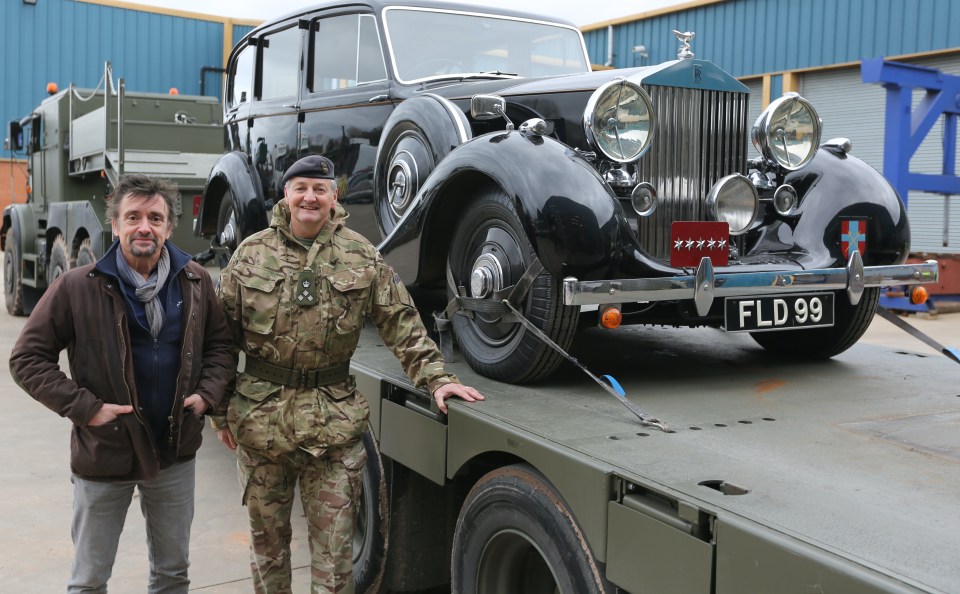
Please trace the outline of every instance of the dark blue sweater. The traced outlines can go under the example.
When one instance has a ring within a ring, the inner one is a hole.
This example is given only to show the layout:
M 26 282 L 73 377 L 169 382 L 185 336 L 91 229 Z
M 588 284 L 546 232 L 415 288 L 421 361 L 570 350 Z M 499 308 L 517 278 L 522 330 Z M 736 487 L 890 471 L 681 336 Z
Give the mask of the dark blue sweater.
M 116 252 L 119 248 L 119 243 L 115 241 L 96 265 L 99 270 L 116 278 L 124 296 L 129 317 L 128 324 L 140 415 L 147 424 L 154 441 L 162 466 L 166 466 L 174 460 L 177 440 L 170 433 L 170 418 L 174 413 L 174 406 L 182 406 L 177 397 L 176 386 L 179 370 L 183 316 L 181 291 L 178 276 L 189 260 L 189 255 L 167 242 L 171 268 L 167 281 L 158 294 L 165 311 L 164 326 L 155 340 L 150 334 L 144 305 L 136 296 L 135 288 L 122 280 L 117 269 Z

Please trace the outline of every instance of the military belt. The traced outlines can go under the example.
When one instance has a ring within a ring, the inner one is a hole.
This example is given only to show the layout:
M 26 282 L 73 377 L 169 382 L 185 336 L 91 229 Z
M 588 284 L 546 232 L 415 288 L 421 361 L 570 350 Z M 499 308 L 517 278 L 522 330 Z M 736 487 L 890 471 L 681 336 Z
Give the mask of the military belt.
M 272 364 L 262 360 L 247 357 L 244 372 L 257 378 L 292 387 L 314 388 L 333 384 L 349 378 L 349 361 L 323 368 L 305 369 L 288 368 Z

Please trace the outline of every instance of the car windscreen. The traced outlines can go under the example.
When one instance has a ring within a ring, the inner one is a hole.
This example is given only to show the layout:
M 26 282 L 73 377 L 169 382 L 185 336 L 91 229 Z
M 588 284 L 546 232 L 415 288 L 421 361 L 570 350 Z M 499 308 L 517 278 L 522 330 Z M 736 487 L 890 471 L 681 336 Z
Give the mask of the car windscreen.
M 589 65 L 579 31 L 567 26 L 500 16 L 425 9 L 391 8 L 384 11 L 385 29 L 397 78 L 401 82 L 475 75 L 539 77 L 588 72 Z

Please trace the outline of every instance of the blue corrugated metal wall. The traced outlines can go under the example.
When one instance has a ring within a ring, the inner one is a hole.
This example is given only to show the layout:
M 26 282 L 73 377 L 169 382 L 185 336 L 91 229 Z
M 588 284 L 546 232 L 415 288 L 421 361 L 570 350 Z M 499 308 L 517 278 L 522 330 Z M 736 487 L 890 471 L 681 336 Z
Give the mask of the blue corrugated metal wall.
M 234 44 L 240 41 L 244 36 L 255 28 L 254 26 L 238 25 L 233 25 L 233 40 Z
M 960 1 L 947 0 L 727 0 L 613 26 L 613 66 L 620 68 L 658 63 L 676 58 L 678 43 L 671 31 L 675 29 L 697 33 L 692 45 L 696 57 L 709 60 L 738 77 L 857 61 L 870 57 L 912 54 L 960 47 Z M 607 60 L 607 28 L 587 29 L 583 32 L 593 64 L 604 64 Z M 645 60 L 632 49 L 643 44 L 650 56 Z
M 115 78 L 124 78 L 128 89 L 133 91 L 164 92 L 175 86 L 182 94 L 199 94 L 201 67 L 222 67 L 224 59 L 224 23 L 69 0 L 40 0 L 34 5 L 28 5 L 19 0 L 1 0 L 0 5 L 0 20 L 4 25 L 0 41 L 0 81 L 0 122 L 23 117 L 43 99 L 47 82 L 56 82 L 62 90 L 71 82 L 83 87 L 93 87 L 100 79 L 105 61 L 112 61 Z M 222 88 L 220 75 L 208 75 L 205 86 L 206 94 L 219 96 Z M 234 25 L 235 41 L 253 27 Z
M 204 95 L 215 95 L 219 98 L 222 98 L 223 84 L 224 81 L 222 73 L 214 72 L 206 72 L 205 78 Z M 249 25 L 241 25 L 233 24 L 231 27 L 232 37 L 231 44 L 235 45 L 248 33 L 256 27 Z

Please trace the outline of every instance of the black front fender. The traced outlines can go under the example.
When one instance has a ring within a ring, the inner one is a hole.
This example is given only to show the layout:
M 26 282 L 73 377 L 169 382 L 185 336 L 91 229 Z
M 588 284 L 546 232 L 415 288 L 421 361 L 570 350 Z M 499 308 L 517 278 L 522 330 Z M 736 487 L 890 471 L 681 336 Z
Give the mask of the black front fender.
M 459 215 L 471 199 L 490 184 L 496 184 L 511 198 L 518 219 L 545 268 L 558 279 L 568 275 L 584 278 L 607 274 L 616 268 L 615 258 L 620 251 L 622 229 L 627 228 L 623 213 L 613 193 L 589 163 L 569 147 L 550 137 L 526 136 L 515 131 L 490 133 L 476 138 L 451 151 L 429 177 L 406 215 L 379 248 L 407 284 L 426 284 L 442 278 L 447 250 Z
M 252 167 L 247 156 L 243 152 L 235 151 L 223 155 L 214 166 L 207 179 L 199 212 L 195 234 L 205 236 L 213 236 L 217 231 L 217 219 L 221 202 L 227 191 L 231 191 L 234 197 L 237 220 L 241 237 L 245 237 L 266 227 L 268 223 L 266 205 L 258 177 Z
M 890 265 L 904 262 L 910 250 L 910 230 L 905 208 L 896 191 L 876 170 L 852 155 L 821 149 L 804 169 L 786 175 L 785 181 L 797 190 L 801 202 L 795 215 L 765 227 L 750 253 L 786 251 L 794 254 L 798 263 L 805 269 L 824 268 L 843 266 L 846 260 L 841 243 L 842 220 L 857 220 L 866 222 L 866 242 L 862 253 L 864 265 Z

